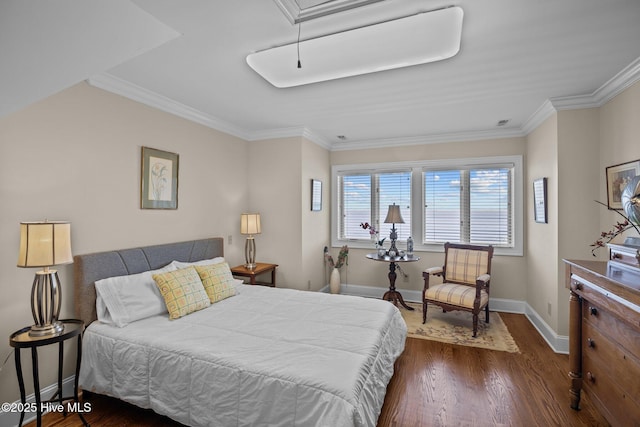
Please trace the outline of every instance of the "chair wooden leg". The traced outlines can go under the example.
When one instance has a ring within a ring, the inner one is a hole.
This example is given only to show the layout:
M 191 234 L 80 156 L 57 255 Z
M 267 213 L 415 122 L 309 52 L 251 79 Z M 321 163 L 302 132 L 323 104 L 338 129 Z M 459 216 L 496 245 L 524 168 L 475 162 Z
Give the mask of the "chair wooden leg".
M 485 308 L 485 316 L 486 318 L 485 323 L 489 323 L 489 309 L 488 304 Z
M 478 322 L 478 314 L 474 313 L 473 314 L 473 336 L 474 338 L 477 336 Z
M 423 324 L 427 323 L 426 322 L 427 312 L 427 301 L 426 303 L 423 299 Z

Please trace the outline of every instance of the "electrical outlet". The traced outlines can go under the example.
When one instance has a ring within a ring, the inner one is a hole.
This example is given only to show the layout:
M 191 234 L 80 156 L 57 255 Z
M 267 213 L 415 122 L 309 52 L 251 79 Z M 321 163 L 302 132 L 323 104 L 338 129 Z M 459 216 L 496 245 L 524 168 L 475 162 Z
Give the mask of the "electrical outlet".
M 232 235 L 228 235 L 228 244 L 231 245 L 232 243 Z
M 549 301 L 548 303 L 548 308 L 547 306 L 548 315 L 551 315 L 552 313 L 552 305 Z

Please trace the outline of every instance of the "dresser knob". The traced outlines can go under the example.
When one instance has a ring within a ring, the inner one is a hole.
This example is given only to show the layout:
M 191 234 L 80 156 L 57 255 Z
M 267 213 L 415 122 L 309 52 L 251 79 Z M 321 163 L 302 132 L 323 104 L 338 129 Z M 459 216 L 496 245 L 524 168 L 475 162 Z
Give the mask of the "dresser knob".
M 598 311 L 596 307 L 590 306 L 589 309 L 590 313 L 592 316 L 596 316 L 598 313 Z
M 595 383 L 595 377 L 591 372 L 587 372 L 587 377 L 588 381 L 592 382 L 590 383 Z
M 573 284 L 576 290 L 582 290 L 582 284 L 580 282 L 574 281 Z
M 612 259 L 618 259 L 622 258 L 621 254 L 617 253 L 612 253 L 611 256 Z
M 588 337 L 587 342 L 588 347 L 593 348 L 595 348 L 595 341 L 593 339 L 589 338 Z

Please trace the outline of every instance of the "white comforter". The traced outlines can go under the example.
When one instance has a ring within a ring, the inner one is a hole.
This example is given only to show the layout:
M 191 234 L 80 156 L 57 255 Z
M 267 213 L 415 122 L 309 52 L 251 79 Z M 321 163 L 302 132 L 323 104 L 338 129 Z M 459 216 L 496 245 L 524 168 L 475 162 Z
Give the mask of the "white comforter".
M 82 363 L 79 382 L 83 389 L 113 396 L 141 407 L 148 408 L 190 426 L 375 426 L 383 403 L 387 385 L 393 373 L 393 364 L 404 348 L 407 327 L 397 308 L 388 302 L 373 299 L 243 285 L 240 294 L 217 303 L 208 308 L 174 321 L 168 320 L 168 315 L 156 316 L 134 322 L 123 328 L 93 322 L 84 334 Z

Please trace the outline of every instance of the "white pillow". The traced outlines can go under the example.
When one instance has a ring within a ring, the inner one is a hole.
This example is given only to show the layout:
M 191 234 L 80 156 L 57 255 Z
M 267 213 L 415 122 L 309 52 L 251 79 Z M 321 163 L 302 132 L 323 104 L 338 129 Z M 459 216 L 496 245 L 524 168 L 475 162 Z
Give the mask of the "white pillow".
M 176 270 L 173 264 L 169 264 L 161 269 L 130 275 L 113 277 L 96 281 L 95 285 L 96 291 L 96 307 L 98 320 L 103 323 L 111 324 L 119 327 L 123 327 L 134 321 L 160 314 L 167 313 L 166 305 L 151 275 Z
M 215 258 L 198 261 L 194 262 L 183 262 L 175 260 L 171 263 L 176 269 L 180 269 L 185 268 L 189 266 L 199 266 L 210 265 L 225 262 L 224 257 L 215 257 Z

